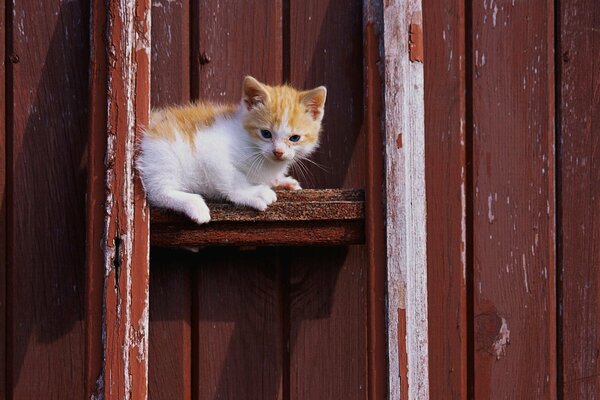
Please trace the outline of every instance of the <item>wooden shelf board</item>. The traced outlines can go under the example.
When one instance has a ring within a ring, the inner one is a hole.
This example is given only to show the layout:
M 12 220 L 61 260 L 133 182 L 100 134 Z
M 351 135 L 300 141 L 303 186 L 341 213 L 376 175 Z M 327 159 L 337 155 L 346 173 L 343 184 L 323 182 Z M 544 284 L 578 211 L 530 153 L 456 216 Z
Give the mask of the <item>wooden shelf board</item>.
M 363 190 L 331 189 L 314 190 L 309 189 L 297 191 L 277 191 L 278 201 L 262 212 L 240 207 L 227 203 L 209 203 L 212 221 L 204 225 L 196 224 L 183 215 L 162 209 L 151 209 L 151 245 L 163 247 L 219 246 L 339 245 L 361 244 L 365 241 L 364 222 L 364 194 Z

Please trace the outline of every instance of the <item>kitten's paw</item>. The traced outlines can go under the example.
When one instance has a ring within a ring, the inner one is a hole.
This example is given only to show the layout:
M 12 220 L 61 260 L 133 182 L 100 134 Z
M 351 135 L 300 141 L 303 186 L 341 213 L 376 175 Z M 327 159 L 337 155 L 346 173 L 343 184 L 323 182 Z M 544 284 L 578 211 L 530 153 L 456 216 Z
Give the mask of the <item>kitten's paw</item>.
M 258 185 L 237 192 L 230 196 L 231 201 L 237 204 L 251 207 L 260 211 L 264 211 L 268 206 L 277 200 L 275 192 L 265 185 Z
M 302 189 L 298 181 L 291 177 L 288 176 L 274 180 L 273 185 L 273 187 L 280 189 L 291 190 L 298 190 Z
M 199 224 L 204 224 L 209 222 L 211 218 L 210 216 L 210 212 L 206 204 L 202 199 L 197 199 L 200 201 L 190 201 L 185 208 L 184 213 L 191 219 L 195 222 Z

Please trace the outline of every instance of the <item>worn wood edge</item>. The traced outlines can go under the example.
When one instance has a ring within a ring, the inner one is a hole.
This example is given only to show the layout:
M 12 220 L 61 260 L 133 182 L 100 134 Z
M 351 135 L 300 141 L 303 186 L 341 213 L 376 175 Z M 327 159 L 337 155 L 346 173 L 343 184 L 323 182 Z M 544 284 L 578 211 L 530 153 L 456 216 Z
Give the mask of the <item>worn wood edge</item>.
M 364 223 L 361 221 L 343 221 L 335 224 L 319 221 L 317 222 L 267 223 L 261 222 L 245 225 L 242 230 L 237 224 L 222 223 L 211 226 L 198 226 L 187 230 L 175 229 L 157 229 L 151 230 L 151 246 L 176 248 L 216 246 L 320 246 L 365 244 Z
M 294 192 L 282 191 L 277 192 L 278 200 L 263 212 L 258 211 L 248 208 L 236 206 L 230 203 L 209 203 L 208 206 L 211 211 L 211 222 L 206 226 L 210 226 L 217 222 L 230 222 L 247 223 L 262 221 L 278 222 L 295 221 L 342 220 L 359 220 L 364 219 L 364 193 L 360 190 L 342 190 L 326 189 L 324 190 L 303 190 Z M 166 225 L 188 227 L 197 225 L 183 215 L 166 209 L 152 208 L 151 213 L 151 226 Z
M 384 25 L 386 132 L 387 243 L 388 257 L 388 325 L 397 326 L 399 322 L 398 309 L 404 309 L 406 313 L 406 337 L 398 337 L 398 330 L 390 330 L 388 341 L 390 371 L 389 399 L 399 399 L 404 385 L 408 385 L 408 399 L 429 399 L 426 243 L 426 218 L 424 136 L 424 78 L 423 63 L 409 61 L 408 37 L 410 24 L 422 25 L 422 9 L 421 0 L 390 0 L 384 4 Z M 408 364 L 407 378 L 401 375 L 400 361 L 404 355 L 399 354 L 401 341 L 405 341 Z
M 367 170 L 365 224 L 368 264 L 368 327 L 367 331 L 368 343 L 368 391 L 369 399 L 378 399 L 385 398 L 389 392 L 389 374 L 387 340 L 390 326 L 386 324 L 387 311 L 386 306 L 386 282 L 387 274 L 384 202 L 384 156 L 383 152 L 384 142 L 382 113 L 383 109 L 383 3 L 379 0 L 363 0 L 363 26 L 364 70 L 365 125 L 367 137 L 366 156 Z
M 0 92 L 2 97 L 0 100 L 0 201 L 2 201 L 0 209 L 0 322 L 0 398 L 8 398 L 6 387 L 7 376 L 6 341 L 7 330 L 6 311 L 6 277 L 8 261 L 7 248 L 7 187 L 6 182 L 7 168 L 6 105 L 7 94 L 5 81 L 6 77 L 5 61 L 6 57 L 5 40 L 6 36 L 5 32 L 6 26 L 5 20 L 6 14 L 6 5 L 5 0 L 0 0 Z
M 105 176 L 104 159 L 106 148 L 106 94 L 107 82 L 106 71 L 107 57 L 104 46 L 104 39 L 106 12 L 104 0 L 93 0 L 90 5 L 90 45 L 89 92 L 90 110 L 88 120 L 88 166 L 86 208 L 86 306 L 85 329 L 85 398 L 96 399 L 101 398 L 104 387 L 103 374 L 103 340 L 102 336 L 103 322 L 104 254 L 102 242 L 104 230 L 104 180 Z
M 104 354 L 102 399 L 148 398 L 148 365 L 149 245 L 149 220 L 145 198 L 140 180 L 135 176 L 134 161 L 134 146 L 139 125 L 147 124 L 150 107 L 150 20 L 151 6 L 149 0 L 123 2 L 112 0 L 108 3 L 107 33 L 106 42 L 108 58 L 107 63 L 107 115 L 105 199 L 103 247 L 105 252 L 104 266 L 103 341 Z

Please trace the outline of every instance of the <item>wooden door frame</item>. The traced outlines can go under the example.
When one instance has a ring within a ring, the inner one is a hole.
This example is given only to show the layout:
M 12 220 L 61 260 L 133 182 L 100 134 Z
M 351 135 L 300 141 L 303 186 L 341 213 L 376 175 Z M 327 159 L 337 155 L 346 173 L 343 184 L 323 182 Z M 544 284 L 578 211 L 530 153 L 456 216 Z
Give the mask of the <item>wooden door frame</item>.
M 150 0 L 133 0 L 126 3 L 109 0 L 107 13 L 105 1 L 93 0 L 91 8 L 90 114 L 87 247 L 86 390 L 89 398 L 147 398 L 148 390 L 149 215 L 141 184 L 133 172 L 134 146 L 137 128 L 147 122 L 150 106 Z M 364 45 L 367 146 L 367 242 L 369 258 L 369 357 L 369 399 L 428 398 L 427 292 L 425 215 L 424 104 L 421 21 L 421 0 L 364 0 Z

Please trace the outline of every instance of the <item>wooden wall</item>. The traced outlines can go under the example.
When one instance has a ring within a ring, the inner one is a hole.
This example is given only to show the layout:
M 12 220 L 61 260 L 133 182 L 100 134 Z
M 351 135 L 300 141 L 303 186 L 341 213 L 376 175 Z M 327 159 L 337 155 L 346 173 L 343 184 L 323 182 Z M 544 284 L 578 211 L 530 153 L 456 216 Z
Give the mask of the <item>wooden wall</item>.
M 593 1 L 497 1 L 465 2 L 460 0 L 424 1 L 427 162 L 430 398 L 568 398 L 591 399 L 600 397 L 597 357 L 598 351 L 599 246 L 598 241 L 600 171 L 598 69 L 600 58 L 600 3 Z
M 596 0 L 522 1 L 423 0 L 424 39 L 429 321 L 429 398 L 600 398 L 599 366 L 600 236 L 600 5 Z M 0 0 L 0 314 L 0 399 L 81 398 L 96 382 L 86 381 L 85 314 L 85 207 L 89 79 L 89 0 Z M 308 399 L 323 398 L 366 399 L 368 391 L 368 257 L 364 246 L 346 248 L 212 249 L 194 253 L 153 249 L 151 255 L 149 389 L 151 399 L 255 398 Z M 197 98 L 237 102 L 244 73 L 272 83 L 287 81 L 304 88 L 326 83 L 329 93 L 323 147 L 314 159 L 326 169 L 311 167 L 312 177 L 304 182 L 306 187 L 364 187 L 367 183 L 366 134 L 364 126 L 363 18 L 361 1 L 228 1 L 154 0 L 152 100 L 155 107 Z

